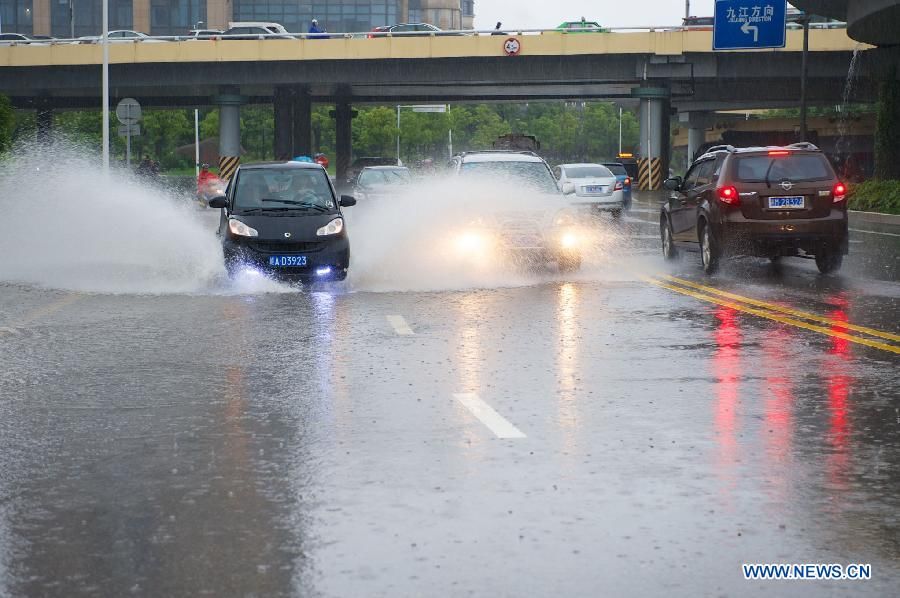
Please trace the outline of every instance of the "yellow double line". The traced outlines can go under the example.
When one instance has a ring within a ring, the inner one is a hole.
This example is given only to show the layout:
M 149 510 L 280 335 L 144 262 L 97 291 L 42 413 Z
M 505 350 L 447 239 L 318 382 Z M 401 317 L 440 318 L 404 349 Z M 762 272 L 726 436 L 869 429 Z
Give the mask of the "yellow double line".
M 900 335 L 890 333 L 829 318 L 780 305 L 746 297 L 668 275 L 661 275 L 655 278 L 642 277 L 646 282 L 662 288 L 701 300 L 774 321 L 896 354 L 900 354 Z

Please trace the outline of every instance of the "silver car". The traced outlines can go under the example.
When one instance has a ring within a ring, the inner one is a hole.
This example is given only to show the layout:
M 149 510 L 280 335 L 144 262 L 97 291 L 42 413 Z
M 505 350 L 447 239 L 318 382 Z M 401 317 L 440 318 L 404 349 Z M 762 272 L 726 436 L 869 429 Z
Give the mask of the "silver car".
M 601 164 L 587 163 L 560 164 L 553 170 L 560 190 L 567 195 L 575 195 L 571 200 L 572 205 L 587 208 L 594 212 L 611 212 L 614 217 L 619 217 L 625 206 L 623 183 L 607 168 Z

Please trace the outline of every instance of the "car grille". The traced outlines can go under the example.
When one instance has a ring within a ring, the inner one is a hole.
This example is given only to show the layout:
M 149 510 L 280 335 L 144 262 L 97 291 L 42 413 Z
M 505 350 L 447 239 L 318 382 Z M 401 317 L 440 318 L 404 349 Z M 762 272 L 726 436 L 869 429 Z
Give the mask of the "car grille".
M 293 253 L 309 253 L 319 251 L 323 248 L 324 243 L 318 242 L 288 242 L 266 241 L 250 241 L 248 244 L 251 249 L 259 252 L 266 253 L 288 254 Z

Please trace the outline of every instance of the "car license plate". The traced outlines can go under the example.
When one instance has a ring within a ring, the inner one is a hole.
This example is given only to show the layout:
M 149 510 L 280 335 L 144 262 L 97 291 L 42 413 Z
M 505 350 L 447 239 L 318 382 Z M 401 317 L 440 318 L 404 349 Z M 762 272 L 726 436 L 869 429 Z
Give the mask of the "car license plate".
M 602 186 L 586 186 L 585 188 L 585 192 L 588 193 L 605 193 L 606 191 L 606 187 Z
M 805 205 L 803 196 L 787 196 L 783 197 L 768 197 L 768 205 L 770 209 L 802 209 Z
M 269 265 L 279 267 L 305 267 L 307 264 L 307 256 L 285 255 L 269 256 Z

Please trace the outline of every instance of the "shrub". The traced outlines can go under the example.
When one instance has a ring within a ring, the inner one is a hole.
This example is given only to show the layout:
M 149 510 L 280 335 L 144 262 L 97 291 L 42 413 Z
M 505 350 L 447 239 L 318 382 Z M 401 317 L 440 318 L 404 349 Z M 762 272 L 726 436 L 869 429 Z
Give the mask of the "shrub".
M 895 214 L 900 215 L 900 180 L 870 180 L 851 187 L 849 201 L 849 209 L 854 210 Z

